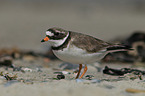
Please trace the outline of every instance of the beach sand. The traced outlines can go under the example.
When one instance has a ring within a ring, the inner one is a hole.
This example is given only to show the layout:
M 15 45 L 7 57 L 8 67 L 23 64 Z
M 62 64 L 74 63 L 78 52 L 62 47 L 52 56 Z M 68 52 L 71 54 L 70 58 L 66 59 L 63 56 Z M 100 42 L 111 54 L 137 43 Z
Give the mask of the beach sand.
M 118 68 L 116 69 L 125 68 L 129 68 L 133 65 L 131 64 L 125 64 L 121 63 L 107 64 L 109 63 L 103 64 L 96 63 L 89 65 L 88 63 L 88 70 L 84 77 L 82 78 L 84 79 L 75 79 L 76 74 L 73 73 L 74 69 L 62 69 L 64 68 L 59 66 L 64 62 L 57 60 L 53 60 L 49 62 L 47 66 L 45 64 L 43 60 L 44 59 L 37 59 L 37 60 L 29 62 L 24 60 L 16 60 L 14 61 L 15 65 L 15 67 L 19 67 L 20 65 L 23 69 L 28 68 L 30 68 L 25 70 L 25 72 L 21 71 L 12 71 L 11 67 L 7 70 L 1 67 L 1 71 L 5 73 L 7 72 L 10 76 L 17 74 L 17 80 L 7 81 L 1 76 L 0 80 L 0 84 L 1 96 L 12 96 L 10 95 L 17 96 L 44 96 L 48 95 L 53 96 L 78 96 L 82 95 L 86 96 L 90 95 L 91 96 L 144 96 L 145 94 L 145 93 L 134 93 L 126 92 L 126 89 L 131 88 L 136 89 L 145 90 L 144 83 L 144 76 L 142 76 L 143 80 L 140 80 L 137 75 L 129 74 L 125 76 L 115 76 L 107 75 L 103 74 L 102 70 L 106 65 L 112 68 Z M 57 74 L 54 74 L 54 72 L 64 72 L 62 71 L 69 72 L 69 74 L 64 74 L 66 79 L 62 79 L 58 80 L 57 78 Z M 86 75 L 93 75 L 92 79 L 90 80 L 86 79 Z M 95 67 L 99 67 L 101 69 L 100 71 Z M 143 70 L 142 66 L 141 68 L 137 68 Z M 135 78 L 133 79 L 130 78 Z

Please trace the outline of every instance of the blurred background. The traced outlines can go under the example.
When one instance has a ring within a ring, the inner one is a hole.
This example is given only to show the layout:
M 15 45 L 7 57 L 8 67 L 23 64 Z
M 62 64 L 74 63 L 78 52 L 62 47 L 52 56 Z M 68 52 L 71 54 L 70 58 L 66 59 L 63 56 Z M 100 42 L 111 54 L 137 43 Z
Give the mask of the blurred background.
M 12 0 L 0 0 L 0 48 L 13 47 L 15 46 L 22 49 L 41 51 L 47 50 L 46 43 L 45 44 L 41 44 L 41 39 L 45 37 L 45 32 L 48 28 L 53 27 L 60 27 L 67 30 L 79 32 L 91 35 L 98 38 L 108 41 L 115 38 L 119 38 L 128 36 L 137 30 L 141 30 L 144 31 L 145 29 L 145 0 Z

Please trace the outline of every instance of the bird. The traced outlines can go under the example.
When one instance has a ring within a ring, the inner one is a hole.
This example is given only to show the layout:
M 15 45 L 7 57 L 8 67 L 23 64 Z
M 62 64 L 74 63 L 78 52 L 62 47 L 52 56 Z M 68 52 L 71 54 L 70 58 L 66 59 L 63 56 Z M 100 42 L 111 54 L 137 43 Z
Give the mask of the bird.
M 51 47 L 53 52 L 56 56 L 57 57 L 63 61 L 68 62 L 74 64 L 79 64 L 79 70 L 77 74 L 75 79 L 82 78 L 87 71 L 88 70 L 87 65 L 100 60 L 107 54 L 111 52 L 124 51 L 132 50 L 131 49 L 131 47 L 125 45 L 119 44 L 114 44 L 106 42 L 100 39 L 98 39 L 92 36 L 84 34 L 77 32 L 70 31 L 62 29 L 63 28 L 54 27 L 53 28 L 49 28 L 46 32 L 46 37 L 43 37 L 45 38 L 41 40 L 41 42 L 45 42 L 48 41 Z M 80 77 L 80 74 L 84 63 L 85 67 L 83 72 Z

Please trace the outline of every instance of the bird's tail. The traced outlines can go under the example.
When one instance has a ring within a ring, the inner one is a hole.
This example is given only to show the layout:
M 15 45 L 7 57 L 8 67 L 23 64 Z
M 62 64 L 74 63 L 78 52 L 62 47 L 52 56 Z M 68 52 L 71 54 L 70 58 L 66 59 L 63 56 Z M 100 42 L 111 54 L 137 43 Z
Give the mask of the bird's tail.
M 133 50 L 130 46 L 124 45 L 111 45 L 113 46 L 109 46 L 107 49 L 107 52 L 113 52 L 122 51 L 126 51 Z

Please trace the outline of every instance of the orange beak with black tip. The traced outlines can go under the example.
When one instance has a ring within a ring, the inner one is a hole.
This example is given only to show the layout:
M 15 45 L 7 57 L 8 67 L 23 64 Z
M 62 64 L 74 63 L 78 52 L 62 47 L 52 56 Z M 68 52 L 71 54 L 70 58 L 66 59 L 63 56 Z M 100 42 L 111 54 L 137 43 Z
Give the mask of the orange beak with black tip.
M 47 38 L 46 36 L 45 38 L 40 41 L 43 42 L 44 42 L 49 40 L 48 36 Z

